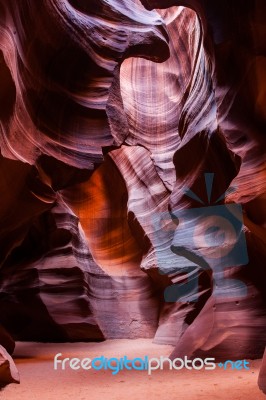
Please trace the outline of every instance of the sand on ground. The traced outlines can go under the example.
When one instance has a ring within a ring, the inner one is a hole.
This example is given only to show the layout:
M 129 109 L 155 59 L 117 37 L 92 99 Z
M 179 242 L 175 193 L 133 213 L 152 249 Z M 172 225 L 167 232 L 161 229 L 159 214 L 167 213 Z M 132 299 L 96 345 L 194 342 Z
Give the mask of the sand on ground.
M 113 400 L 213 400 L 251 400 L 265 400 L 266 396 L 258 389 L 257 382 L 261 360 L 250 361 L 250 370 L 224 370 L 217 368 L 211 371 L 199 370 L 156 370 L 149 376 L 147 371 L 135 371 L 123 370 L 114 376 L 110 370 L 73 370 L 69 368 L 65 370 L 54 370 L 54 355 L 61 352 L 64 357 L 92 358 L 100 356 L 121 358 L 126 355 L 130 358 L 147 356 L 152 357 L 168 356 L 172 350 L 172 346 L 157 345 L 146 339 L 128 340 L 109 340 L 99 343 L 50 343 L 52 344 L 18 342 L 14 355 L 15 362 L 19 370 L 21 380 L 21 384 L 11 384 L 0 392 L 0 400 L 98 400 L 102 399 Z

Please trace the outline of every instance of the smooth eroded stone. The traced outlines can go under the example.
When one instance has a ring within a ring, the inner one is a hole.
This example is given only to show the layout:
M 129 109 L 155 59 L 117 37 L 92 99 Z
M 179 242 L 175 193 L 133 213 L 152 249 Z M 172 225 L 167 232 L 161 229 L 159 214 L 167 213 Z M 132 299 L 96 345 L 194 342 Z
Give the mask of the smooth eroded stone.
M 0 344 L 0 388 L 6 386 L 7 384 L 14 383 L 20 383 L 20 380 L 18 371 L 14 362 L 12 358 L 4 348 Z

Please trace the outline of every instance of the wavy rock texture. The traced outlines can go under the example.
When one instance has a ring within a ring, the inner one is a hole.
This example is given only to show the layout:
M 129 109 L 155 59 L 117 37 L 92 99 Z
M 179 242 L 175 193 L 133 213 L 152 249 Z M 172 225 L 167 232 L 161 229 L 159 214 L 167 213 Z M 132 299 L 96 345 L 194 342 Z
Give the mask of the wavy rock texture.
M 1 149 L 4 156 L 33 164 L 40 154 L 46 154 L 75 167 L 91 169 L 102 161 L 102 148 L 121 144 L 127 132 L 127 122 L 123 113 L 119 84 L 119 66 L 125 57 L 136 55 L 162 61 L 167 57 L 166 34 L 162 27 L 162 22 L 156 13 L 149 13 L 137 3 L 130 7 L 126 1 L 94 1 L 84 5 L 84 1 L 53 1 L 47 0 L 38 5 L 35 1 L 9 2 L 1 1 L 1 44 L 3 69 L 2 73 L 9 99 L 5 112 L 2 127 Z
M 156 342 L 175 345 L 172 356 L 208 354 L 219 359 L 261 357 L 266 343 L 265 271 L 264 260 L 266 255 L 265 172 L 265 41 L 264 22 L 266 11 L 263 1 L 217 1 L 139 0 L 51 1 L 0 1 L 0 71 L 2 108 L 0 112 L 0 182 L 3 194 L 0 200 L 1 231 L 0 278 L 0 322 L 16 339 L 66 341 L 117 338 L 153 337 Z

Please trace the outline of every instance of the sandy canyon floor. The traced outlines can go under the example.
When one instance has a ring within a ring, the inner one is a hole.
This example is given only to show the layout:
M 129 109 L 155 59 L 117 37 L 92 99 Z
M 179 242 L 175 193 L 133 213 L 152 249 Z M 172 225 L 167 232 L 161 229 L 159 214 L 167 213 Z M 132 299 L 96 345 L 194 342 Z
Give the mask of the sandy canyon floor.
M 149 376 L 147 371 L 133 371 L 123 370 L 114 376 L 110 370 L 72 370 L 68 367 L 65 371 L 59 370 L 55 371 L 53 362 L 55 354 L 62 353 L 64 357 L 92 358 L 103 355 L 108 358 L 113 357 L 119 358 L 126 355 L 130 358 L 147 356 L 152 357 L 168 356 L 172 350 L 171 346 L 153 344 L 151 340 L 110 340 L 99 343 L 54 343 L 50 344 L 17 342 L 14 358 L 20 373 L 21 383 L 10 385 L 0 392 L 0 399 L 7 400 L 98 400 L 102 399 L 115 400 L 176 400 L 180 399 L 185 400 L 229 400 L 255 400 L 266 399 L 262 392 L 258 389 L 257 382 L 261 360 L 250 361 L 250 370 L 233 370 L 225 371 L 219 368 L 212 371 L 189 371 L 185 369 L 180 371 L 164 369 L 155 371 Z

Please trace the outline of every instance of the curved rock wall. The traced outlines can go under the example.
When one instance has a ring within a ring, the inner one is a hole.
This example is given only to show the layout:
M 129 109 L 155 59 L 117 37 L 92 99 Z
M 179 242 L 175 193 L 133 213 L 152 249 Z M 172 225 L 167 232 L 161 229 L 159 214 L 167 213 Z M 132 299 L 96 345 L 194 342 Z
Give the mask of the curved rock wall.
M 265 173 L 265 67 L 264 19 L 266 11 L 263 1 L 231 1 L 171 0 L 97 0 L 88 2 L 82 0 L 0 1 L 0 97 L 2 106 L 0 112 L 0 180 L 1 184 L 0 321 L 4 328 L 0 333 L 0 342 L 11 354 L 13 343 L 6 330 L 16 339 L 53 341 L 102 340 L 109 338 L 153 337 L 156 342 L 174 344 L 173 355 L 209 354 L 219 359 L 261 357 L 266 341 L 265 273 L 264 262 L 266 252 Z

